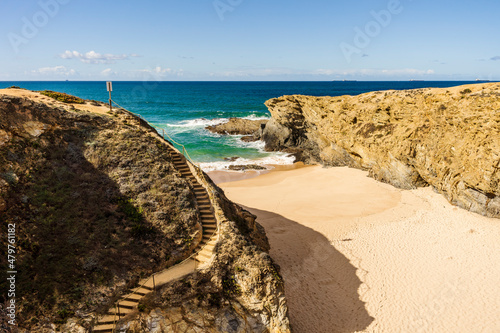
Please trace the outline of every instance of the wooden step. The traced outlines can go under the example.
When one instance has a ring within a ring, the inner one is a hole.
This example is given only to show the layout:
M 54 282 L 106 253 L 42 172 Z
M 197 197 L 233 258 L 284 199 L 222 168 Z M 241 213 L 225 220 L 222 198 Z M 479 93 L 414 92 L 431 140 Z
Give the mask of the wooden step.
M 198 195 L 200 195 L 200 197 L 204 195 L 208 195 L 208 194 L 205 189 L 194 189 L 194 191 L 193 192 Z
M 112 308 L 108 311 L 108 315 L 115 315 L 115 314 L 120 317 L 122 317 L 133 311 L 132 309 L 124 308 L 120 308 L 118 312 L 115 306 L 112 307 L 114 308 Z
M 107 324 L 105 325 L 96 325 L 92 330 L 92 332 L 98 332 L 102 333 L 113 332 L 114 328 L 115 330 L 115 325 L 113 324 Z
M 132 292 L 136 294 L 144 296 L 145 295 L 153 291 L 153 288 L 145 287 L 147 286 L 143 286 L 135 289 L 132 289 Z
M 205 248 L 197 254 L 201 255 L 205 255 L 209 257 L 211 257 L 213 253 L 214 252 L 208 249 Z
M 114 323 L 118 321 L 119 321 L 120 317 L 116 315 L 106 315 L 103 317 L 98 319 L 98 321 L 97 325 L 113 324 Z
M 132 309 L 137 306 L 138 302 L 132 301 L 120 301 L 117 303 L 120 310 L 123 308 L 128 309 Z
M 209 255 L 200 253 L 195 257 L 200 261 L 205 261 L 211 258 L 211 255 Z
M 138 301 L 144 297 L 145 296 L 140 294 L 134 293 L 133 294 L 125 295 L 122 298 L 123 300 Z
M 215 247 L 215 245 L 211 245 L 205 244 L 202 248 L 203 250 L 207 250 L 208 251 L 213 252 L 213 250 Z
M 204 222 L 202 223 L 203 227 L 212 227 L 216 228 L 217 227 L 217 223 L 213 222 Z
M 207 251 L 208 249 L 208 251 L 213 253 L 214 249 L 214 247 L 213 246 L 209 247 L 207 246 L 209 245 L 203 245 L 205 246 L 198 247 L 197 246 L 196 251 L 200 251 L 200 252 L 206 249 Z
M 211 208 L 211 204 L 209 200 L 207 199 L 204 200 L 202 199 L 198 200 L 197 201 L 199 206 L 204 205 L 210 206 Z

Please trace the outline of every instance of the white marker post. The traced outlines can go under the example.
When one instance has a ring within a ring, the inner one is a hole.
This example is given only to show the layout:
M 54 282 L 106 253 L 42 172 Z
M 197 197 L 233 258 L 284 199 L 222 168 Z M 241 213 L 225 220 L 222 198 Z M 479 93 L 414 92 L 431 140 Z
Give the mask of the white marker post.
M 112 102 L 111 98 L 112 86 L 112 82 L 106 82 L 107 88 L 108 93 L 109 91 L 109 99 L 110 113 L 112 110 Z

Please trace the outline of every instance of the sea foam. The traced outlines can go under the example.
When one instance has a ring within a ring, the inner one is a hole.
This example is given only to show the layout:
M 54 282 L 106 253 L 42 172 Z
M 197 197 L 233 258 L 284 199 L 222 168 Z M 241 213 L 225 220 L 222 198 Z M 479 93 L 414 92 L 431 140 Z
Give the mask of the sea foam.
M 169 127 L 180 128 L 186 128 L 201 127 L 212 126 L 227 123 L 229 120 L 229 118 L 219 118 L 213 119 L 199 118 L 197 119 L 187 120 L 179 122 L 180 123 L 172 124 L 169 123 L 165 125 Z
M 180 128 L 187 128 L 202 127 L 213 126 L 223 124 L 228 122 L 230 118 L 218 118 L 212 119 L 200 118 L 196 118 L 198 119 L 185 120 L 178 123 L 168 123 L 165 125 L 169 127 Z M 264 116 L 257 116 L 253 114 L 252 115 L 241 117 L 241 119 L 254 120 L 266 120 L 271 118 Z
M 266 157 L 255 159 L 238 158 L 233 161 L 224 161 L 212 162 L 200 163 L 200 167 L 206 172 L 211 171 L 220 171 L 229 170 L 229 166 L 252 165 L 257 165 L 262 166 L 267 168 L 265 169 L 271 169 L 270 165 L 292 165 L 295 161 L 295 157 L 291 155 L 284 153 L 275 153 L 271 155 Z

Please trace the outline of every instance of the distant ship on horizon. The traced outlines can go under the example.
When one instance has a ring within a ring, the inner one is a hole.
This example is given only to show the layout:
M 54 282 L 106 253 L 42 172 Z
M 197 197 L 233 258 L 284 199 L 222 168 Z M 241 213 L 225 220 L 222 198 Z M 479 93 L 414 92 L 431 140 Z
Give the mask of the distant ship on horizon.
M 425 80 L 410 79 L 409 81 L 412 82 L 424 82 Z
M 474 81 L 479 82 L 490 82 L 490 80 L 477 79 Z

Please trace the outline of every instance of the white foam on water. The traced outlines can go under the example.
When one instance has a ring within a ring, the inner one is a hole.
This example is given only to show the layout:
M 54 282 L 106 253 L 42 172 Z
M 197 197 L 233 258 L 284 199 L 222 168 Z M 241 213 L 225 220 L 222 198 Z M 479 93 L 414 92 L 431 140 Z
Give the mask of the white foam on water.
M 267 120 L 271 119 L 270 117 L 266 116 L 257 116 L 254 114 L 244 117 L 241 117 L 241 119 L 254 120 Z
M 212 126 L 226 123 L 230 120 L 227 118 L 219 118 L 213 119 L 199 118 L 197 119 L 187 120 L 174 124 L 167 124 L 165 125 L 169 127 L 180 128 L 186 128 L 201 127 Z
M 202 127 L 213 126 L 223 124 L 228 122 L 230 118 L 220 118 L 210 119 L 202 118 L 193 119 L 182 121 L 178 123 L 167 123 L 165 126 L 175 128 L 191 128 Z M 253 114 L 248 116 L 242 118 L 242 119 L 253 120 L 267 120 L 271 118 L 264 116 L 257 116 Z
M 295 157 L 291 155 L 284 153 L 276 153 L 270 156 L 257 159 L 253 159 L 239 158 L 233 161 L 226 161 L 210 162 L 200 163 L 201 168 L 206 172 L 211 171 L 220 171 L 229 170 L 229 166 L 252 165 L 257 165 L 262 166 L 267 168 L 265 169 L 272 169 L 268 166 L 273 165 L 292 165 L 295 161 Z

